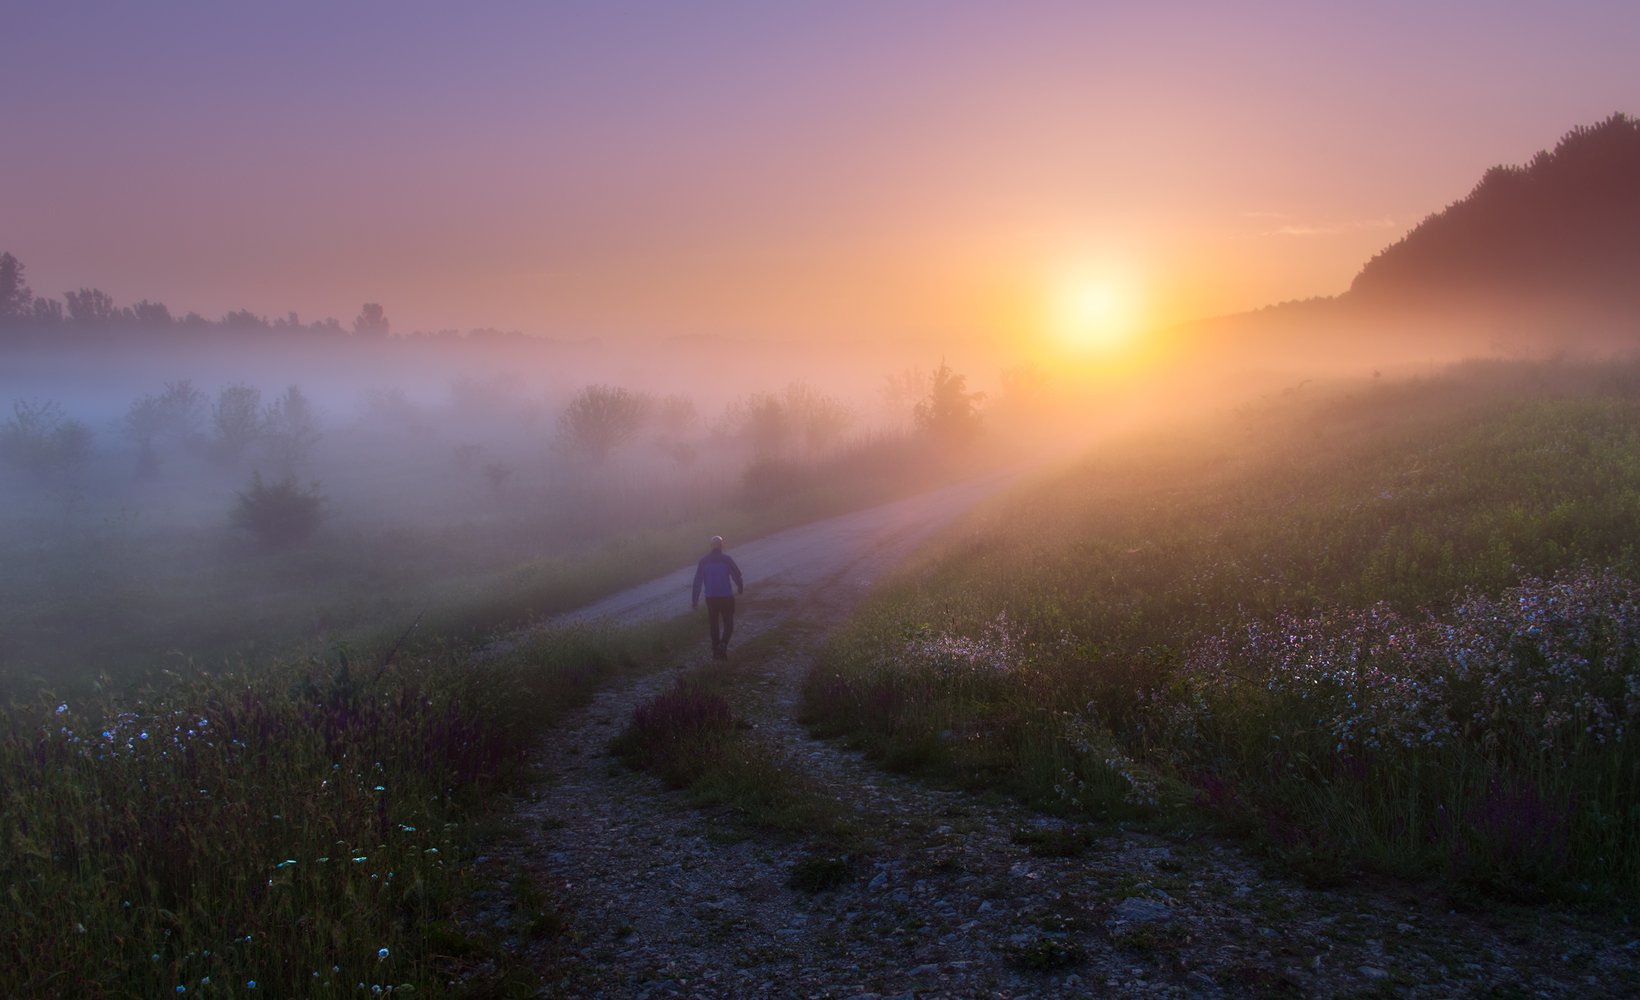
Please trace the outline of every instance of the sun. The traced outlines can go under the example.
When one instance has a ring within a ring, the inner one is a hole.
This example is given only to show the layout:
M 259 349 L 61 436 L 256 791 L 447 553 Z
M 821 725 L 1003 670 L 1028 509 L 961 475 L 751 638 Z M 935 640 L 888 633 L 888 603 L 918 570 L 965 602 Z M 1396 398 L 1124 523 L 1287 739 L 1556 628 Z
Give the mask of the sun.
M 1089 269 L 1079 268 L 1061 275 L 1051 289 L 1047 320 L 1048 331 L 1055 348 L 1071 357 L 1091 360 L 1110 357 L 1130 347 L 1139 330 L 1141 319 L 1140 300 L 1136 280 L 1114 268 Z

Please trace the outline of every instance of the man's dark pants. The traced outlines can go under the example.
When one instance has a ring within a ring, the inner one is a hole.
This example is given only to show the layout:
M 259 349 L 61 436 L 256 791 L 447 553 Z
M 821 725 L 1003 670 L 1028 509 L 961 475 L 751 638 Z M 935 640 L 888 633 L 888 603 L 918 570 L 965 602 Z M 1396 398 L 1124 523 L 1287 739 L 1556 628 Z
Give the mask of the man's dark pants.
M 708 614 L 710 635 L 714 652 L 725 650 L 733 633 L 734 625 L 735 600 L 734 596 L 713 597 L 705 597 Z

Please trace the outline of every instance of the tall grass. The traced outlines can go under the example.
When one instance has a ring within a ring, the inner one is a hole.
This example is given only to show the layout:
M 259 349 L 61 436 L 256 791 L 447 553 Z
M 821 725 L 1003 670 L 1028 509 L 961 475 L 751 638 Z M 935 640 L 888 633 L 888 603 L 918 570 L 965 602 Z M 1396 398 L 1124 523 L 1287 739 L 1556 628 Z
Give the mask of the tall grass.
M 0 995 L 42 997 L 221 995 L 330 996 L 409 986 L 436 994 L 461 971 L 443 957 L 462 936 L 454 922 L 468 879 L 473 824 L 522 781 L 527 750 L 540 727 L 642 651 L 643 639 L 582 632 L 553 635 L 497 661 L 428 654 L 390 662 L 291 665 L 245 673 L 175 678 L 136 694 L 94 693 L 8 705 L 0 729 L 0 878 L 7 900 L 0 913 Z
M 1110 450 L 977 521 L 839 637 L 808 681 L 804 713 L 821 732 L 847 734 L 890 764 L 1008 788 L 1052 808 L 1096 814 L 1207 813 L 1323 878 L 1367 866 L 1516 893 L 1640 891 L 1640 759 L 1635 750 L 1640 684 L 1633 588 L 1640 517 L 1640 406 L 1632 367 L 1475 366 L 1413 385 L 1384 385 L 1315 402 L 1275 401 L 1208 435 L 1144 439 L 1125 452 Z

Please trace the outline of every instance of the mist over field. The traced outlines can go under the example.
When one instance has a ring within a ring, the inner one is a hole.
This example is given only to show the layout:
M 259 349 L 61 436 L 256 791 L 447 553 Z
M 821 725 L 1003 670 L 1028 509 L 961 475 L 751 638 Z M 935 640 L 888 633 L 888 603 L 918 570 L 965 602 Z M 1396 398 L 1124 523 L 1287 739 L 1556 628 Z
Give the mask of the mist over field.
M 274 6 L 35 5 L 4 16 L 0 240 L 0 997 L 1495 996 L 1640 996 L 1640 120 L 1628 114 L 1640 7 L 1611 4 L 1383 6 L 908 3 L 444 7 L 290 2 Z
M 281 643 L 315 649 L 409 623 L 503 586 L 501 576 L 579 559 L 617 540 L 663 537 L 689 525 L 692 546 L 708 534 L 777 521 L 821 485 L 821 469 L 841 470 L 863 496 L 886 497 L 929 481 L 906 469 L 875 468 L 905 451 L 931 371 L 886 352 L 880 360 L 725 341 L 679 341 L 640 351 L 595 343 L 562 344 L 523 338 L 329 340 L 264 331 L 259 344 L 178 343 L 175 334 L 126 330 L 140 348 L 92 335 L 78 348 L 18 337 L 0 380 L 7 406 L 1 535 L 22 558 L 8 562 L 0 672 L 54 684 L 101 672 L 141 674 L 156 665 L 275 653 Z M 247 523 L 246 498 L 258 485 L 283 488 L 299 525 Z M 519 597 L 512 617 L 561 610 Z M 598 582 L 570 580 L 571 591 L 595 595 Z M 653 575 L 671 566 L 659 563 L 632 571 Z M 311 524 L 299 511 L 311 499 Z

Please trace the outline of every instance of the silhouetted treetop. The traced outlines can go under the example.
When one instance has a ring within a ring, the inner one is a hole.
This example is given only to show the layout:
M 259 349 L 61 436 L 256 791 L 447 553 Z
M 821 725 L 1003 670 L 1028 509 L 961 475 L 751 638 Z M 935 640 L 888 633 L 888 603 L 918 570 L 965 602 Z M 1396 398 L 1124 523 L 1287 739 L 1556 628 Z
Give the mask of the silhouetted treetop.
M 1385 301 L 1475 297 L 1506 301 L 1523 296 L 1590 299 L 1607 304 L 1640 305 L 1640 121 L 1620 112 L 1593 126 L 1579 126 L 1566 134 L 1552 152 L 1540 151 L 1526 166 L 1494 166 L 1467 196 L 1427 218 L 1403 238 L 1370 259 L 1351 285 L 1351 298 Z

